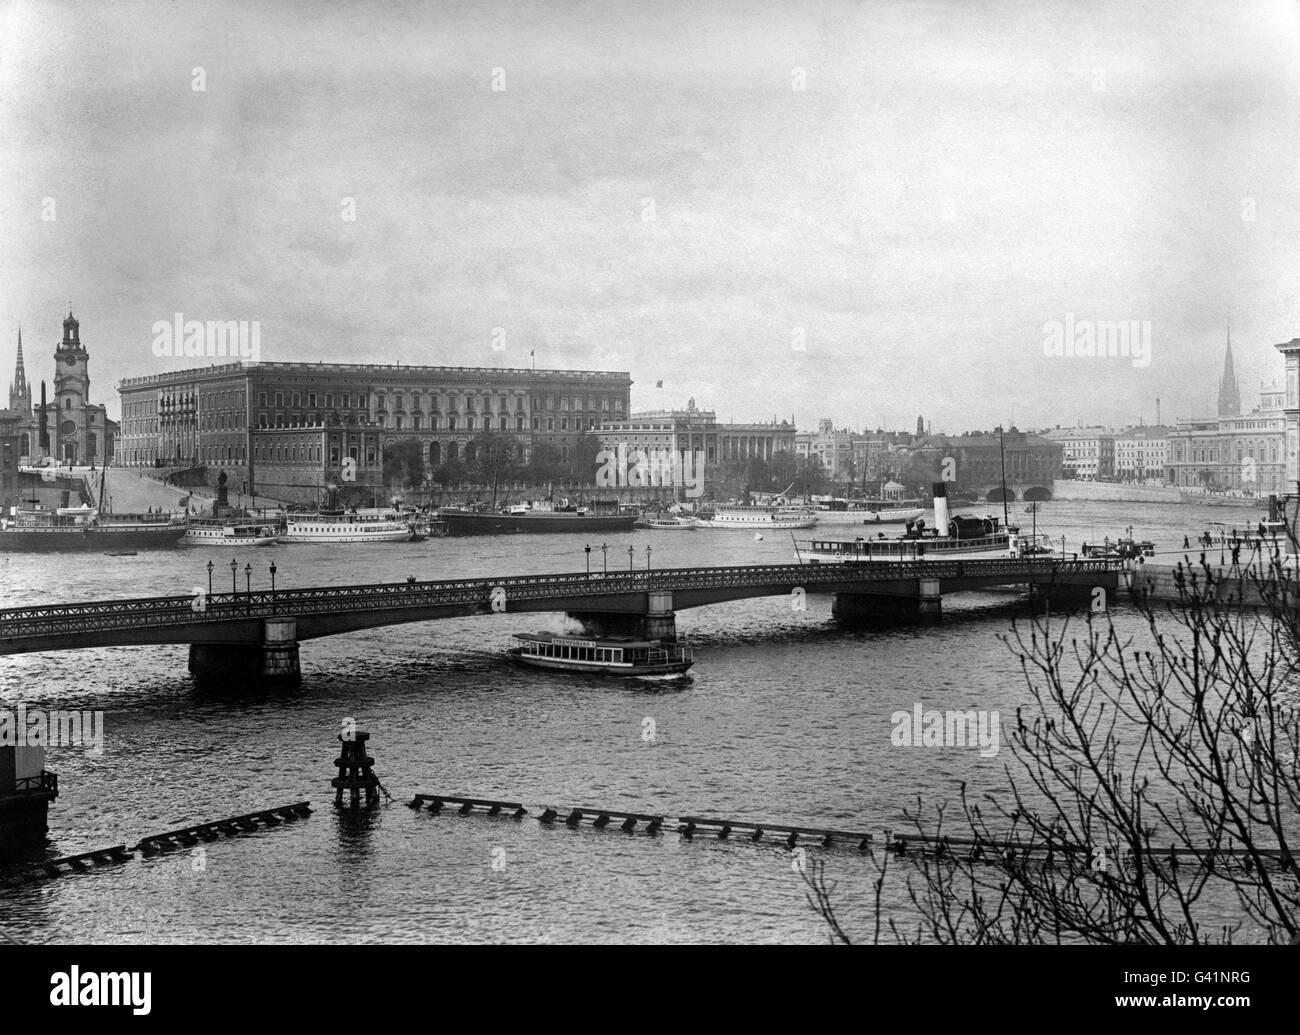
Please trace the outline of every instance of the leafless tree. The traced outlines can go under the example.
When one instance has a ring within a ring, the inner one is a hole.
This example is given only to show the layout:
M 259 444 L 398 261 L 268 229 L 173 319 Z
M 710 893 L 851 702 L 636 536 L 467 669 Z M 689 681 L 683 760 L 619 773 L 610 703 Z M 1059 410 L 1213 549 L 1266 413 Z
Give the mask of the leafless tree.
M 893 840 L 891 851 L 910 857 L 906 888 L 917 929 L 906 937 L 890 923 L 895 940 L 949 943 L 1022 944 L 1061 942 L 1183 944 L 1245 940 L 1300 943 L 1300 889 L 1292 842 L 1300 833 L 1298 625 L 1300 582 L 1277 551 L 1256 551 L 1228 573 L 1204 558 L 1178 565 L 1178 602 L 1135 602 L 1141 621 L 1116 623 L 1110 613 L 1074 618 L 1045 614 L 1015 624 L 1004 640 L 1020 661 L 1032 703 L 1017 711 L 1003 788 L 974 798 L 961 786 L 957 831 L 945 829 L 944 807 L 907 810 L 915 834 Z M 849 941 L 836 916 L 822 867 L 808 898 L 840 941 Z M 883 868 L 877 866 L 875 937 L 879 940 Z

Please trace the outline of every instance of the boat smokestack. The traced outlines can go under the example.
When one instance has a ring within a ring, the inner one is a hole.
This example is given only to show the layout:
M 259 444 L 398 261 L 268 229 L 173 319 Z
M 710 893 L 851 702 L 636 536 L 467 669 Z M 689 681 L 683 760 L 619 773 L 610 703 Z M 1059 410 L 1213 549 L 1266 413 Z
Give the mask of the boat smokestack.
M 949 534 L 949 520 L 946 482 L 933 483 L 933 498 L 935 527 L 938 535 L 944 536 Z

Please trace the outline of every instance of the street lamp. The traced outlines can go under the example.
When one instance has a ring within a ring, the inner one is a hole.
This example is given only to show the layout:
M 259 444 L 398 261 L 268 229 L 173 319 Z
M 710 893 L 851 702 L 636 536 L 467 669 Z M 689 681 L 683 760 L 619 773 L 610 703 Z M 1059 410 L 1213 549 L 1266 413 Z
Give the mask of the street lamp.
M 602 543 L 601 547 L 603 558 L 604 571 L 607 575 L 608 570 L 607 563 L 607 552 L 608 548 L 607 544 Z
M 246 585 L 246 593 L 251 593 L 251 575 L 252 567 L 251 569 L 251 563 L 245 565 Z
M 633 571 L 634 548 L 630 543 L 628 548 L 629 560 L 629 571 Z
M 276 595 L 275 580 L 277 568 L 273 560 L 269 567 L 269 572 L 271 580 L 273 603 L 273 613 L 275 613 L 276 605 Z
M 648 543 L 645 548 L 647 559 L 647 571 L 651 570 L 650 569 L 652 548 Z
M 233 557 L 230 564 L 232 575 L 232 594 L 237 594 L 237 562 Z
M 207 564 L 208 584 L 208 593 L 210 597 L 212 593 L 212 575 L 214 567 L 213 563 L 210 559 Z
M 584 547 L 586 558 L 586 570 L 588 577 L 590 574 L 590 556 L 592 548 L 589 543 Z

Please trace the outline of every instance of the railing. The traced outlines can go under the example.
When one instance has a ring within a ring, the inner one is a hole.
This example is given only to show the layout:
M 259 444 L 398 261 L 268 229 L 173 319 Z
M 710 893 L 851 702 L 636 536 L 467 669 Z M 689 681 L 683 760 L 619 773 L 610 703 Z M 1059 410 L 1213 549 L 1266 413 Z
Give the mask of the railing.
M 648 592 L 776 586 L 847 586 L 921 579 L 1001 578 L 1007 581 L 1047 581 L 1055 577 L 1118 572 L 1123 562 L 1108 560 L 1005 559 L 875 562 L 846 565 L 810 565 L 790 564 L 511 576 L 492 579 L 428 581 L 110 600 L 0 609 L 0 640 L 241 621 L 274 616 L 300 616 L 460 605 L 488 611 L 496 589 L 504 591 L 506 601 L 619 595 Z
M 16 780 L 13 788 L 14 792 L 50 792 L 57 796 L 58 791 L 57 774 L 49 771 L 43 771 L 35 776 L 20 778 Z

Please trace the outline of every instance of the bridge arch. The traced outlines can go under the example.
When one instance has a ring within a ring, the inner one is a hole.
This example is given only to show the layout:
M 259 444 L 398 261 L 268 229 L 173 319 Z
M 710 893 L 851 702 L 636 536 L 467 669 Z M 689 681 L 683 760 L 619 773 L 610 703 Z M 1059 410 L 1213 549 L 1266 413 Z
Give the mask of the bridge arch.
M 1051 489 L 1041 486 L 1031 486 L 1025 490 L 1022 498 L 1026 502 L 1046 502 L 1052 500 L 1052 493 Z
M 1002 486 L 998 486 L 989 490 L 985 497 L 987 502 L 994 503 L 994 502 L 1001 503 L 1004 499 L 1009 502 L 1016 502 L 1018 498 L 1014 489 L 1008 488 L 1004 490 Z

